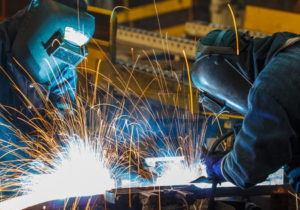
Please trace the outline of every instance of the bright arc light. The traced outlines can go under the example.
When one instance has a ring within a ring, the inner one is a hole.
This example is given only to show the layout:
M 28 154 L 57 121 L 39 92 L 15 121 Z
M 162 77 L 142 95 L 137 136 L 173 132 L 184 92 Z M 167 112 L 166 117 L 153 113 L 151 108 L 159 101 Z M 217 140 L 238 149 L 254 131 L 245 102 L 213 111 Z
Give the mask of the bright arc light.
M 202 174 L 204 170 L 203 169 L 204 166 L 201 164 L 197 164 L 190 166 L 188 166 L 181 162 L 181 163 L 176 164 L 172 163 L 170 163 L 166 166 L 164 171 L 163 171 L 161 176 L 157 179 L 157 185 L 165 186 L 168 185 L 186 185 L 195 180 L 205 174 Z
M 176 164 L 178 164 L 182 161 L 184 161 L 184 157 L 182 156 L 179 156 L 175 157 L 163 157 L 149 158 L 145 158 L 145 164 L 146 162 L 147 166 L 154 167 L 157 162 L 172 162 Z
M 89 37 L 87 37 L 87 36 L 83 34 L 79 31 L 74 30 L 74 28 L 70 27 L 66 27 L 65 30 L 64 39 L 71 43 L 76 45 L 81 46 L 85 44 L 89 41 Z
M 4 202 L 0 203 L 0 209 L 15 209 L 26 208 L 41 203 L 53 200 L 64 199 L 70 197 L 75 197 L 88 196 L 105 193 L 105 191 L 114 188 L 114 182 L 110 177 L 109 170 L 104 165 L 103 157 L 101 152 L 96 151 L 96 149 L 89 145 L 81 141 L 74 141 L 59 154 L 60 158 L 54 162 L 54 169 L 48 169 L 46 173 L 42 174 L 33 174 L 22 178 L 24 195 Z M 42 167 L 41 162 L 35 160 L 34 164 L 39 168 Z M 18 204 L 18 208 L 16 205 L 16 200 Z

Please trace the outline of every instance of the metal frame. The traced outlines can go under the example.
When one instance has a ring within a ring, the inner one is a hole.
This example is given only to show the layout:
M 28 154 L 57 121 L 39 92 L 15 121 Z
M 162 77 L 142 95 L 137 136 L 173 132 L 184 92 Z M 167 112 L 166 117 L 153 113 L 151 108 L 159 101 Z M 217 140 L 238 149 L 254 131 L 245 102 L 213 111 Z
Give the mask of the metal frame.
M 71 207 L 76 200 L 78 204 L 77 207 L 86 209 L 88 204 L 91 209 L 121 209 L 138 209 L 146 203 L 144 202 L 151 202 L 156 205 L 168 202 L 174 202 L 174 199 L 186 199 L 186 204 L 191 205 L 196 199 L 205 199 L 210 198 L 212 189 L 210 188 L 199 188 L 193 185 L 182 185 L 180 186 L 156 186 L 136 188 L 125 188 L 113 189 L 105 193 L 105 195 L 96 195 L 88 197 L 71 198 L 64 200 L 49 201 L 26 209 L 24 210 L 35 210 L 46 209 L 50 210 L 54 209 Z M 214 197 L 227 197 L 238 196 L 245 197 L 267 195 L 288 195 L 292 196 L 290 192 L 292 191 L 289 185 L 275 185 L 273 186 L 256 186 L 246 190 L 243 190 L 237 187 L 219 187 L 216 189 Z

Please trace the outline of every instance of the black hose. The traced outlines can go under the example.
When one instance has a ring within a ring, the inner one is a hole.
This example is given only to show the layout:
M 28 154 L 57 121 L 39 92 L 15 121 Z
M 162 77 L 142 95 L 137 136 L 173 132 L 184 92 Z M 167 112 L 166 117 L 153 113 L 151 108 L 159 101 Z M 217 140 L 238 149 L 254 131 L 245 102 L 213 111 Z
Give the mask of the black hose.
M 222 141 L 226 139 L 234 134 L 234 130 L 231 130 L 229 131 L 215 141 L 211 147 L 208 153 L 208 155 L 212 155 L 216 152 L 215 151 L 217 148 L 222 142 Z
M 208 202 L 208 206 L 207 210 L 214 210 L 215 208 L 215 201 L 214 199 L 217 186 L 218 182 L 215 178 L 212 183 L 212 187 L 209 200 Z
M 213 155 L 218 146 L 226 139 L 234 134 L 234 130 L 230 130 L 230 131 L 226 133 L 215 141 L 208 152 L 207 156 L 208 155 Z M 208 210 L 214 210 L 215 208 L 215 199 L 214 201 L 215 193 L 217 188 L 217 184 L 220 182 L 216 179 L 213 179 L 212 182 L 212 188 L 210 196 L 208 203 Z

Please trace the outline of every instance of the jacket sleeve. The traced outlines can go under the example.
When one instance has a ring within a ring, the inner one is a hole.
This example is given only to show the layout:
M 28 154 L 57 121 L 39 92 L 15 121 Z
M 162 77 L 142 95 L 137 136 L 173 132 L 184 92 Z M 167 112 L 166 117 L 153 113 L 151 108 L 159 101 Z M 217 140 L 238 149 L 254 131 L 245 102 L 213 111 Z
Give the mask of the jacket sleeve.
M 242 127 L 236 138 L 233 150 L 224 157 L 222 164 L 222 171 L 225 178 L 242 188 L 247 188 L 265 180 L 267 176 L 277 170 L 292 159 L 292 142 L 296 135 L 291 126 L 287 114 L 281 105 L 269 94 L 261 88 L 257 87 L 250 90 L 248 101 L 249 110 L 245 117 Z
M 54 79 L 50 85 L 49 99 L 52 104 L 56 107 L 63 110 L 71 108 L 72 105 L 75 101 L 76 90 L 77 84 L 77 76 L 76 69 L 73 67 L 68 66 L 61 70 L 61 73 Z

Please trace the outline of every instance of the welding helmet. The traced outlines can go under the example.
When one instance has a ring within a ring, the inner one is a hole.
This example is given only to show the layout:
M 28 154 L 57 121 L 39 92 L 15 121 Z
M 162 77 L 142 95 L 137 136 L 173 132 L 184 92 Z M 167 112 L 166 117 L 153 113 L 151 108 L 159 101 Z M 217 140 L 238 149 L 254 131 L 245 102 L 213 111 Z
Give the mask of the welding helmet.
M 194 84 L 200 91 L 200 98 L 199 102 L 202 103 L 205 108 L 215 113 L 220 113 L 227 107 L 244 114 L 246 113 L 248 108 L 247 103 L 247 99 L 249 91 L 252 85 L 251 83 L 243 73 L 239 64 L 239 57 L 236 53 L 234 31 L 227 31 L 217 30 L 211 32 L 197 43 L 196 61 L 194 64 L 191 74 L 192 80 Z M 241 52 L 247 45 L 246 43 L 241 43 Z
M 95 28 L 95 22 L 94 17 L 85 12 L 86 8 L 82 3 L 78 4 L 79 8 L 72 2 L 77 2 L 77 0 L 32 0 L 30 5 L 29 5 L 27 13 L 21 23 L 12 47 L 12 55 L 25 71 L 35 82 L 42 83 L 50 83 L 58 75 L 60 71 L 67 66 L 71 66 L 76 67 L 84 58 L 87 54 L 87 49 L 86 45 L 93 35 Z

